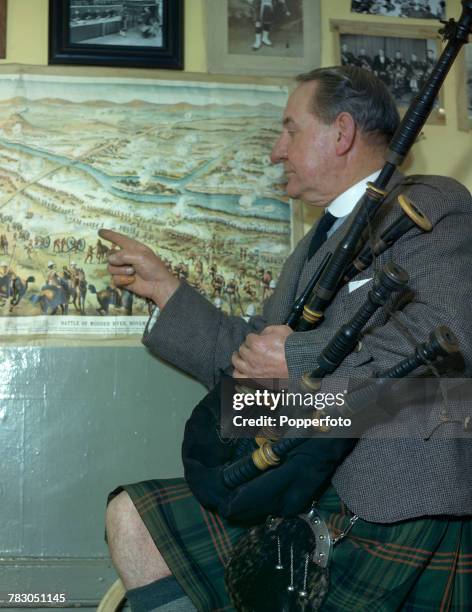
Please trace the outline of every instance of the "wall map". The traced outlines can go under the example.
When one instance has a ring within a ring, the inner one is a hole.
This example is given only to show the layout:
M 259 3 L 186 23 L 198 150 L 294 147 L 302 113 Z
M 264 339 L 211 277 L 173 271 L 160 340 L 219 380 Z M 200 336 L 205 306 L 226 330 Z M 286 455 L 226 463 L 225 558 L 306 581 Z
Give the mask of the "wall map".
M 269 152 L 277 136 L 287 92 L 284 88 L 132 79 L 64 77 L 46 75 L 0 74 L 0 334 L 125 334 L 141 332 L 148 315 L 148 305 L 128 292 L 111 286 L 105 263 L 110 245 L 98 239 L 97 230 L 102 226 L 120 231 L 155 248 L 174 272 L 228 313 L 246 316 L 260 309 L 261 302 L 272 292 L 282 265 L 290 250 L 290 207 L 283 190 L 282 168 L 270 165 Z

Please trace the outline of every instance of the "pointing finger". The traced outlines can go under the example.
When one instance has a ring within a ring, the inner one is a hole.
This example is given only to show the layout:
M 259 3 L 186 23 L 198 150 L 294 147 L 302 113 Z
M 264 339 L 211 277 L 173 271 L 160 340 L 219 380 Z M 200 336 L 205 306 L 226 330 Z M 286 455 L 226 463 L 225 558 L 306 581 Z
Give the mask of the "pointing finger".
M 113 243 L 122 248 L 126 248 L 135 247 L 141 243 L 121 233 L 112 230 L 106 229 L 100 229 L 97 234 L 102 238 Z

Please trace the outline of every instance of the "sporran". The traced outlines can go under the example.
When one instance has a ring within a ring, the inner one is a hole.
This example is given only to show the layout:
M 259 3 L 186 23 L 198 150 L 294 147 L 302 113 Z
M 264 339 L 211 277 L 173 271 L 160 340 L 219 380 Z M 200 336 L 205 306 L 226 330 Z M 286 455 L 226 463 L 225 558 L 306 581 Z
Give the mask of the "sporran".
M 232 603 L 239 612 L 313 612 L 319 609 L 328 591 L 329 579 L 328 565 L 334 542 L 331 538 L 326 524 L 313 506 L 308 513 L 285 519 L 269 517 L 264 525 L 251 528 L 236 544 L 225 572 L 225 581 Z

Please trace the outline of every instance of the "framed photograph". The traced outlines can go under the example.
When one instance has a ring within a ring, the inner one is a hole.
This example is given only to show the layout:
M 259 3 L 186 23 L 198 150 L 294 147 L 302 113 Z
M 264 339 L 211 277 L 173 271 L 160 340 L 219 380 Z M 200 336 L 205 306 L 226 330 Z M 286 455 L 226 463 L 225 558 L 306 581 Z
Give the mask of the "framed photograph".
M 6 30 L 7 8 L 7 0 L 0 0 L 0 58 L 6 58 Z
M 361 22 L 331 20 L 331 29 L 337 33 L 337 62 L 343 65 L 353 65 L 372 71 L 387 85 L 394 97 L 400 110 L 405 110 L 416 96 L 435 65 L 441 51 L 441 42 L 437 31 L 434 27 L 410 25 L 391 26 L 379 23 L 367 25 Z M 435 123 L 444 123 L 445 117 L 441 92 L 428 121 Z
M 462 130 L 472 130 L 472 46 L 469 41 L 469 44 L 464 45 L 458 60 L 459 67 L 458 88 L 458 127 Z
M 399 17 L 406 18 L 433 19 L 439 20 L 445 19 L 446 8 L 446 4 L 445 0 L 379 0 L 351 0 L 351 12 L 364 14 Z
M 49 64 L 63 64 L 183 69 L 183 0 L 50 0 L 49 9 Z
M 212 73 L 228 73 L 249 75 L 278 76 L 292 76 L 319 66 L 321 49 L 320 22 L 320 0 L 207 0 L 207 48 L 208 70 Z

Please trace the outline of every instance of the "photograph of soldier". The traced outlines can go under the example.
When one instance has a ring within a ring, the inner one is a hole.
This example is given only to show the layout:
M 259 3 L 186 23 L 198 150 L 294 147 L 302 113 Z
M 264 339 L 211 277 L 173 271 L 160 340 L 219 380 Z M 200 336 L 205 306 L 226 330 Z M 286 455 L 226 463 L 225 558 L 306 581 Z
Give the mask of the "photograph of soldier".
M 445 0 L 421 0 L 417 1 L 411 0 L 352 0 L 351 5 L 351 12 L 365 14 L 382 15 L 409 18 L 432 19 L 445 19 Z
M 70 12 L 70 42 L 88 45 L 107 45 L 159 47 L 163 47 L 162 20 L 164 0 L 69 0 Z
M 385 37 L 349 34 L 341 34 L 340 39 L 342 65 L 358 66 L 371 71 L 377 76 L 388 86 L 396 101 L 401 106 L 407 106 L 418 93 L 430 72 L 436 61 L 436 40 L 393 37 Z
M 303 57 L 304 53 L 303 32 L 303 0 L 228 0 L 228 53 L 233 54 L 252 54 L 256 52 L 260 55 L 290 57 Z

